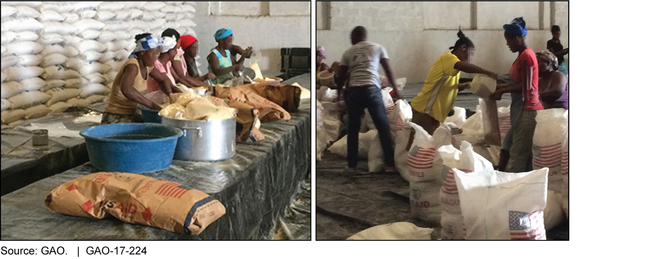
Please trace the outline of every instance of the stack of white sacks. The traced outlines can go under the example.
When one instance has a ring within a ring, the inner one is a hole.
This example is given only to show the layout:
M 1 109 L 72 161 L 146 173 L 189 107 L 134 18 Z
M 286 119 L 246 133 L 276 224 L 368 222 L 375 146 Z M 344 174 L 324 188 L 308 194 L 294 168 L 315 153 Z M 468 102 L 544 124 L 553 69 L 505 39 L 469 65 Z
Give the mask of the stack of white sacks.
M 181 34 L 197 35 L 190 27 L 197 26 L 192 20 L 195 10 L 192 2 L 2 2 L 2 124 L 20 125 L 22 120 L 36 118 L 52 112 L 63 111 L 72 106 L 85 107 L 93 103 L 105 101 L 119 69 L 135 47 L 134 37 L 138 34 L 148 32 L 158 36 L 167 28 L 174 28 Z

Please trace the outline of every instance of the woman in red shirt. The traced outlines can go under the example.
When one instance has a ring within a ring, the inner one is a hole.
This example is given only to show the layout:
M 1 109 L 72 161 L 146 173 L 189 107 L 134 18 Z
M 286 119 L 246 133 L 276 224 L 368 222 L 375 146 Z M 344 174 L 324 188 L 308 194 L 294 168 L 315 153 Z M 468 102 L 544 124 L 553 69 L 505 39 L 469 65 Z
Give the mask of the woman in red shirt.
M 526 41 L 527 29 L 523 17 L 517 17 L 509 24 L 504 25 L 504 35 L 508 47 L 513 53 L 517 52 L 520 53 L 510 69 L 510 74 L 511 82 L 506 84 L 500 84 L 492 96 L 493 100 L 500 100 L 503 93 L 521 93 L 519 94 L 513 94 L 513 103 L 515 97 L 520 98 L 523 105 L 521 112 L 517 118 L 511 118 L 511 121 L 517 121 L 511 125 L 512 135 L 512 141 L 509 151 L 509 160 L 505 167 L 505 171 L 510 172 L 526 172 L 532 170 L 532 152 L 533 136 L 536 125 L 536 116 L 538 110 L 543 110 L 543 106 L 539 99 L 538 86 L 538 65 L 536 55 L 532 49 L 527 47 Z M 508 146 L 508 143 L 504 140 L 504 146 Z

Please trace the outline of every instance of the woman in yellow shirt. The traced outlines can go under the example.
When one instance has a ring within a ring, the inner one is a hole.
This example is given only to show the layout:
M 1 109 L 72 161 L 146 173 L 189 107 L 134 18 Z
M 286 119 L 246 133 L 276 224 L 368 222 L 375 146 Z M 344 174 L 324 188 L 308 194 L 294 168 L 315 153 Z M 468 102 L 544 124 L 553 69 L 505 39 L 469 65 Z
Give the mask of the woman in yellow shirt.
M 458 90 L 462 91 L 469 86 L 469 83 L 459 84 L 460 71 L 468 73 L 478 73 L 487 75 L 495 79 L 497 78 L 497 74 L 483 69 L 470 63 L 471 57 L 473 56 L 475 48 L 471 40 L 460 30 L 457 34 L 459 38 L 453 47 L 450 47 L 451 52 L 446 52 L 441 55 L 432 66 L 424 83 L 422 91 L 413 99 L 411 103 L 413 114 L 412 122 L 421 126 L 431 135 L 449 113 L 457 96 Z M 414 132 L 412 132 L 409 143 L 412 143 Z

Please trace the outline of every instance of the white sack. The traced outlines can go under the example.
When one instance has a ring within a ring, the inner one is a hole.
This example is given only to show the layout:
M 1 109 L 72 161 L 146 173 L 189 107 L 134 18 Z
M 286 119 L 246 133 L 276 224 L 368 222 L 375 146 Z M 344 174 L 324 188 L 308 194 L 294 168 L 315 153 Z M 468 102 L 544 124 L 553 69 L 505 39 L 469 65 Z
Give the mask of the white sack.
M 45 71 L 41 68 L 36 66 L 29 66 L 25 67 L 13 67 L 7 68 L 6 72 L 7 74 L 7 80 L 12 81 L 19 81 L 25 79 L 36 77 L 40 76 Z
M 60 34 L 54 33 L 50 33 L 52 34 L 44 34 L 39 38 L 37 42 L 44 45 L 58 44 L 64 42 L 64 40 Z
M 53 88 L 57 88 L 64 87 L 65 85 L 65 81 L 60 79 L 52 79 L 50 80 L 44 81 L 45 83 L 44 87 L 40 90 L 46 92 L 47 91 Z
M 93 51 L 102 52 L 106 50 L 107 48 L 105 45 L 99 42 L 92 40 L 84 40 L 76 46 L 80 53 L 83 54 L 87 52 L 88 51 Z
M 9 31 L 2 31 L 1 34 L 1 44 L 6 44 L 11 42 L 15 40 L 17 36 L 15 32 Z
M 8 124 L 17 121 L 21 119 L 25 116 L 25 112 L 22 108 L 17 110 L 8 110 L 2 111 L 1 116 L 1 120 L 3 124 Z
M 82 32 L 81 31 L 81 35 L 84 40 L 94 40 L 98 38 L 102 32 L 98 30 L 88 29 Z
M 46 56 L 42 59 L 41 66 L 42 67 L 47 67 L 55 65 L 59 65 L 63 64 L 68 60 L 67 56 L 59 53 L 55 53 Z
M 451 144 L 451 133 L 449 128 L 442 124 L 431 136 L 420 126 L 409 121 L 409 126 L 415 130 L 414 140 L 408 155 L 409 174 L 406 180 L 410 182 L 428 182 L 432 181 L 441 186 L 448 169 L 443 163 L 442 159 L 437 153 L 437 149 L 442 146 Z
M 1 84 L 1 91 L 0 98 L 5 99 L 6 99 L 19 94 L 23 92 L 23 87 L 19 82 L 11 81 L 10 82 L 4 83 Z
M 359 133 L 358 157 L 362 159 L 367 159 L 371 141 L 377 134 L 377 130 L 373 130 L 365 133 Z M 333 153 L 340 156 L 340 157 L 347 158 L 347 135 L 337 141 L 330 146 L 328 150 Z
M 546 240 L 546 231 L 544 225 L 543 211 L 546 205 L 547 191 L 547 178 L 548 168 L 522 173 L 508 173 L 490 170 L 465 173 L 453 168 L 459 193 L 462 213 L 466 230 L 466 240 L 502 240 L 523 239 Z
M 68 47 L 75 46 L 82 42 L 84 39 L 80 37 L 73 35 L 64 35 L 62 36 L 64 40 L 66 45 L 69 45 L 65 47 Z
M 72 3 L 60 2 L 43 2 L 43 3 L 40 7 L 41 12 L 45 11 L 46 10 L 51 10 L 55 11 L 59 13 L 68 13 L 75 9 L 75 7 Z
M 87 85 L 80 88 L 81 89 L 81 93 L 79 95 L 80 98 L 85 98 L 89 96 L 97 94 L 102 95 L 108 94 L 110 90 L 103 85 L 98 83 L 92 83 Z
M 90 29 L 93 30 L 100 30 L 104 28 L 105 27 L 105 23 L 92 19 L 83 19 L 73 23 L 74 26 L 78 28 L 79 32 L 83 32 Z
M 17 66 L 25 66 L 23 67 L 32 66 L 39 66 L 42 61 L 42 56 L 40 55 L 19 55 L 17 61 L 15 64 Z
M 81 93 L 81 89 L 70 89 L 58 88 L 54 88 L 46 92 L 46 93 L 51 95 L 51 97 L 45 104 L 45 105 L 50 106 L 56 103 L 66 101 L 72 98 L 77 97 Z
M 60 45 L 56 44 L 57 45 L 52 45 L 46 46 L 40 54 L 43 56 L 47 56 L 56 53 L 65 55 L 66 51 L 64 47 Z
M 77 27 L 68 23 L 58 22 L 45 22 L 43 23 L 44 27 L 40 32 L 41 36 L 43 34 L 49 34 L 54 33 L 64 35 L 74 34 L 77 33 Z
M 100 21 L 105 21 L 110 20 L 116 16 L 116 13 L 109 11 L 97 11 L 96 16 L 95 18 Z
M 10 109 L 12 105 L 10 101 L 6 99 L 1 99 L 1 111 L 4 111 Z
M 115 33 L 108 31 L 103 31 L 96 40 L 100 42 L 100 43 L 111 42 L 115 40 L 116 38 L 116 37 Z
M 409 186 L 410 188 L 410 202 L 412 215 L 417 218 L 431 223 L 440 222 L 441 214 L 440 197 L 439 192 L 440 188 L 439 184 L 432 182 L 410 182 Z
M 3 5 L 1 9 L 0 18 L 4 19 L 5 18 L 10 16 L 16 13 L 16 8 L 11 6 L 7 6 Z
M 124 3 L 120 2 L 101 2 L 98 7 L 97 10 L 104 11 L 119 11 L 123 9 L 124 9 Z
M 43 49 L 44 48 L 41 44 L 33 42 L 21 41 L 19 42 L 15 41 L 13 42 L 2 46 L 7 48 L 7 50 L 6 54 L 11 55 L 11 54 L 16 55 L 21 55 L 36 54 L 40 53 Z
M 73 70 L 66 69 L 62 67 L 58 66 L 52 66 L 45 68 L 45 71 L 41 77 L 47 80 L 54 79 L 63 79 L 78 78 L 82 76 L 77 72 Z
M 53 113 L 58 112 L 62 112 L 66 110 L 71 107 L 71 105 L 65 102 L 58 102 L 60 103 L 56 103 L 48 107 L 51 111 Z
M 31 7 L 27 6 L 16 6 L 15 8 L 16 12 L 15 17 L 20 18 L 33 18 L 37 19 L 41 18 L 41 12 L 38 11 Z
M 45 81 L 40 78 L 37 77 L 35 78 L 26 79 L 19 82 L 22 86 L 23 90 L 28 91 L 37 91 L 41 89 L 45 86 Z
M 71 79 L 66 79 L 65 82 L 65 87 L 68 88 L 80 88 L 82 84 L 82 79 L 78 78 L 73 78 Z
M 25 120 L 37 118 L 42 117 L 50 113 L 51 111 L 47 106 L 40 104 L 42 105 L 38 105 L 25 109 L 25 116 L 23 117 Z
M 19 109 L 26 108 L 37 105 L 45 103 L 50 97 L 50 95 L 39 91 L 28 91 L 30 92 L 25 92 L 14 96 L 7 99 L 12 103 L 12 109 Z

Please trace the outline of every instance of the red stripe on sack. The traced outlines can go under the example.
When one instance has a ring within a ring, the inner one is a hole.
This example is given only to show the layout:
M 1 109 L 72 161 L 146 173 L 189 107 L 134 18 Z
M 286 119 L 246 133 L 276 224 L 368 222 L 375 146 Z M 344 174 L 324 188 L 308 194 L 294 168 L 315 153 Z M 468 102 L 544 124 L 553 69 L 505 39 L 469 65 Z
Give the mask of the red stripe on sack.
M 409 155 L 408 154 L 408 158 L 418 160 L 431 160 L 435 158 L 435 153 L 431 154 L 422 154 L 420 153 L 415 156 Z
M 65 188 L 69 191 L 77 190 L 78 189 L 76 185 L 74 184 L 70 185 L 69 187 Z
M 411 170 L 412 171 L 419 170 L 417 169 L 421 170 L 425 170 L 430 169 L 434 166 L 426 167 L 421 167 L 409 165 L 409 167 Z
M 420 162 L 416 160 L 411 160 L 409 158 L 407 162 L 410 164 L 417 165 L 433 165 L 433 161 L 425 162 Z
M 93 206 L 91 200 L 88 200 L 88 201 L 82 204 L 83 209 L 87 212 L 89 212 L 91 210 Z
M 455 195 L 460 193 L 457 192 L 459 191 L 448 191 L 443 189 L 442 191 L 447 194 Z
M 171 197 L 177 197 L 175 196 L 183 190 L 183 189 L 175 187 L 174 187 L 170 190 L 169 195 Z
M 180 192 L 177 196 L 177 198 L 181 198 L 187 191 L 188 190 L 184 190 Z
M 416 163 L 433 163 L 435 157 L 424 157 L 426 158 L 420 157 L 408 157 L 407 160 L 412 161 Z
M 166 184 L 161 187 L 162 188 L 160 192 L 160 195 L 165 196 L 167 196 L 168 191 L 170 190 L 171 186 L 170 186 Z

